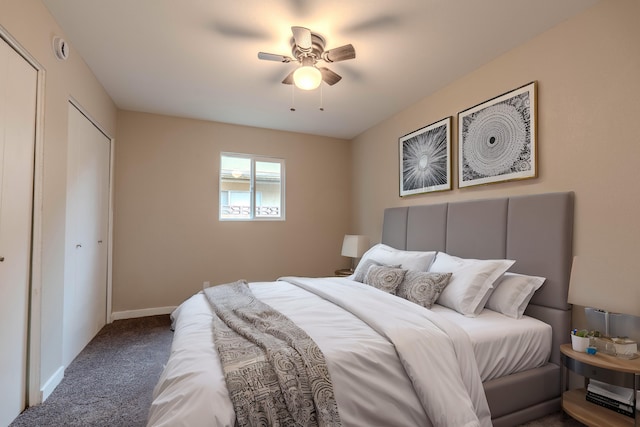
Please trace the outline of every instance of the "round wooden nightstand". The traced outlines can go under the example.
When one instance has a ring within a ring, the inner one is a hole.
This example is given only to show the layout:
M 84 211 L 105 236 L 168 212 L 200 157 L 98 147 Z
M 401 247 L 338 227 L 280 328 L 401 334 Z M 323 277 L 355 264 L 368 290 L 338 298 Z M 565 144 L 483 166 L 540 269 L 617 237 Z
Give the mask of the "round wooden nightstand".
M 334 274 L 338 277 L 345 277 L 349 276 L 353 274 L 353 271 L 349 269 L 337 269 Z
M 589 355 L 586 353 L 573 351 L 571 344 L 564 344 L 560 347 L 563 361 L 562 366 L 563 374 L 561 378 L 563 391 L 562 400 L 562 409 L 569 415 L 575 419 L 589 426 L 638 426 L 637 422 L 640 415 L 636 412 L 636 419 L 629 417 L 587 401 L 585 388 L 568 390 L 568 371 L 572 371 L 586 378 L 590 378 L 632 389 L 636 392 L 640 387 L 640 358 L 627 360 L 604 354 Z

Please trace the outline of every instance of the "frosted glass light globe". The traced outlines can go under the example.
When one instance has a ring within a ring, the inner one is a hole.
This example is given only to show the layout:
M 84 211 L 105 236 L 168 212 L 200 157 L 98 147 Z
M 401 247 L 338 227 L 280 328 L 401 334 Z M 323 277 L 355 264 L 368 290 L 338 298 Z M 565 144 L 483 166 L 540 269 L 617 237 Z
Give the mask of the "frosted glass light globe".
M 319 87 L 322 80 L 322 76 L 320 70 L 313 66 L 301 66 L 294 72 L 293 77 L 294 82 L 297 87 L 303 90 L 313 90 Z

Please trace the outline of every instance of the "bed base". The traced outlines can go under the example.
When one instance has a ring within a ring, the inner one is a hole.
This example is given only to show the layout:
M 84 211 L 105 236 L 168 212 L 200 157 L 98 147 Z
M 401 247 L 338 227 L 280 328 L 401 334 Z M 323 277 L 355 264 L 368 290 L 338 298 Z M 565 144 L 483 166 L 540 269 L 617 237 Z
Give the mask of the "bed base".
M 550 363 L 542 367 L 525 371 L 486 382 L 484 386 L 485 392 L 492 416 L 493 427 L 505 427 L 518 425 L 544 416 L 560 410 L 560 366 Z

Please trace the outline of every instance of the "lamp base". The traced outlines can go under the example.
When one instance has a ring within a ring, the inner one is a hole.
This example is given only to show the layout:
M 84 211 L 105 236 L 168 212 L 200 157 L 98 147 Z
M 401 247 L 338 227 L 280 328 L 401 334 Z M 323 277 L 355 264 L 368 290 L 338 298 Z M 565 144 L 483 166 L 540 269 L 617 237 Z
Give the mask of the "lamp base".
M 585 307 L 585 313 L 588 330 L 598 330 L 604 333 L 605 336 L 622 337 L 626 337 L 636 342 L 640 342 L 640 317 L 617 313 L 611 313 L 593 308 Z
M 638 357 L 637 350 L 637 344 L 640 340 L 640 317 L 616 313 L 610 313 L 606 311 L 585 307 L 585 313 L 587 321 L 587 328 L 590 330 L 598 330 L 604 332 L 604 336 L 595 339 L 595 344 L 598 352 L 618 357 L 624 359 L 634 359 Z

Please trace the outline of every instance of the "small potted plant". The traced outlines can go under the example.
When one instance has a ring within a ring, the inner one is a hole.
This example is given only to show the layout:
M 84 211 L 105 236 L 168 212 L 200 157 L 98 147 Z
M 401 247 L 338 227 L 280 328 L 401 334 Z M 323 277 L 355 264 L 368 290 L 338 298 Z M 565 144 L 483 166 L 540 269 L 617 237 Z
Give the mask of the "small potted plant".
M 598 331 L 589 331 L 585 329 L 579 330 L 574 329 L 571 334 L 572 347 L 574 351 L 583 352 L 587 352 L 587 348 L 591 346 L 592 337 L 593 338 L 600 335 Z

